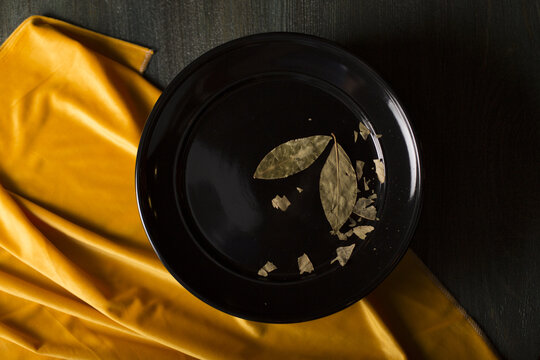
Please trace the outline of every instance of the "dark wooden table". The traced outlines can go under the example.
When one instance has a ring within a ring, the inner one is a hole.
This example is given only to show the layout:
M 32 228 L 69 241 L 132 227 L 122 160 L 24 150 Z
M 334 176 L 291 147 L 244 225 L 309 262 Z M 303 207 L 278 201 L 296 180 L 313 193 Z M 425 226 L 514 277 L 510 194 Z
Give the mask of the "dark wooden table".
M 157 51 L 147 71 L 148 78 L 162 88 L 188 63 L 207 50 L 226 41 L 249 34 L 271 31 L 291 31 L 313 34 L 337 41 L 366 61 L 390 84 L 405 105 L 421 142 L 426 176 L 424 209 L 412 247 L 478 323 L 504 357 L 514 359 L 537 359 L 540 355 L 540 8 L 539 2 L 514 0 L 488 1 L 425 1 L 405 0 L 383 1 L 269 1 L 263 0 L 241 1 L 140 1 L 2 0 L 0 6 L 0 41 L 4 40 L 25 17 L 34 14 L 48 15 L 106 34 L 151 47 Z

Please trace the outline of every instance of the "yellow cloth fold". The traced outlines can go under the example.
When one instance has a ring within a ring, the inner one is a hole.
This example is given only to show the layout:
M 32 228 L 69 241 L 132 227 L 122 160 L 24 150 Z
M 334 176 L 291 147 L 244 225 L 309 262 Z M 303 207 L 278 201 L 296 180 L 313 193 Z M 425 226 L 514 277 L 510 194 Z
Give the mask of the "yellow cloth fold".
M 410 251 L 390 277 L 367 298 L 334 315 L 300 324 L 265 324 L 238 319 L 210 307 L 193 296 L 178 284 L 160 263 L 144 234 L 137 212 L 134 184 L 135 155 L 142 126 L 160 92 L 141 76 L 152 54 L 151 50 L 102 35 L 50 18 L 35 16 L 26 20 L 0 48 L 0 189 L 0 354 L 7 359 L 62 358 L 91 359 L 401 359 L 493 359 L 495 355 L 474 324 L 438 284 L 416 256 Z

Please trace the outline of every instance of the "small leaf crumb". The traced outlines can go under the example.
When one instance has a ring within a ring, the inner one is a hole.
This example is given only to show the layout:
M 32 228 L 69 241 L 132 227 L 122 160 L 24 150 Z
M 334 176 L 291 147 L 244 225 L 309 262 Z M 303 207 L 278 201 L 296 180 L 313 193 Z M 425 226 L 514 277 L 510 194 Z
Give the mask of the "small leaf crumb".
M 303 189 L 299 187 L 296 187 L 296 191 L 297 189 L 298 193 L 302 193 L 303 191 Z
M 307 255 L 308 254 L 304 254 L 298 258 L 298 265 L 300 273 L 301 274 L 306 273 L 310 273 L 314 271 L 314 268 L 310 260 Z
M 376 220 L 376 215 L 377 211 L 375 207 L 373 206 L 369 206 L 369 207 L 362 209 L 355 213 L 362 218 L 364 218 L 370 220 Z
M 361 122 L 359 122 L 359 129 L 361 137 L 365 140 L 366 140 L 370 133 L 370 130 Z
M 364 162 L 360 160 L 356 160 L 356 176 L 358 181 L 362 178 L 363 172 L 363 168 L 365 163 Z
M 367 225 L 363 226 L 358 226 L 352 229 L 355 235 L 359 237 L 360 239 L 364 240 L 366 239 L 366 235 L 374 230 L 374 227 L 372 226 Z
M 355 244 L 349 245 L 351 246 L 338 247 L 336 250 L 337 257 L 331 261 L 331 264 L 335 262 L 336 261 L 340 262 L 339 263 L 342 267 L 347 263 L 349 259 L 352 254 Z
M 273 271 L 278 268 L 275 265 L 269 261 L 267 261 L 265 265 L 258 271 L 258 275 L 265 277 L 267 277 L 269 273 Z
M 356 131 L 352 132 L 354 133 L 354 141 L 356 144 L 358 137 L 359 133 Z
M 369 189 L 369 184 L 370 180 L 366 180 L 366 178 L 363 178 L 364 188 L 365 191 L 368 191 Z
M 285 195 L 282 197 L 279 196 L 279 195 L 275 195 L 277 196 L 273 199 L 272 200 L 272 205 L 273 207 L 282 211 L 286 211 L 287 209 L 291 204 L 287 197 Z
M 378 178 L 381 184 L 384 183 L 385 179 L 385 171 L 384 164 L 381 159 L 374 159 L 373 161 L 375 165 L 375 170 Z
M 343 232 L 331 230 L 330 233 L 332 235 L 333 235 L 337 236 L 339 240 L 344 241 L 348 238 L 346 233 L 341 233 Z

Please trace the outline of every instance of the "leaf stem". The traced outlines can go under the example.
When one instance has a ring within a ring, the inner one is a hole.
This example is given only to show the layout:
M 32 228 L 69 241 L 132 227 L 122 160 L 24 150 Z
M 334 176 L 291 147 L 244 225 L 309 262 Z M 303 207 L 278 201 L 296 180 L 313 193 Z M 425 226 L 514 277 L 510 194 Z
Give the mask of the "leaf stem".
M 336 207 L 338 203 L 338 199 L 337 199 L 340 189 L 339 164 L 338 145 L 336 136 L 332 132 L 331 134 L 334 140 L 334 145 L 336 157 L 336 188 L 334 194 L 335 194 L 334 199 L 334 203 Z

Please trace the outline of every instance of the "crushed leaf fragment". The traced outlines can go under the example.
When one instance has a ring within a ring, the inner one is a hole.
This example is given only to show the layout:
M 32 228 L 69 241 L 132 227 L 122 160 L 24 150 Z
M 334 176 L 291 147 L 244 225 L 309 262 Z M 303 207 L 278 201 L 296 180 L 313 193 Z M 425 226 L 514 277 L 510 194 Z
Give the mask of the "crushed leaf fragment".
M 370 180 L 366 180 L 366 178 L 363 178 L 364 188 L 365 191 L 368 191 L 369 189 L 369 184 Z
M 383 135 L 381 134 L 376 134 L 376 137 L 377 139 L 382 138 Z
M 310 260 L 307 255 L 308 254 L 304 254 L 298 258 L 298 269 L 299 267 L 300 274 L 306 273 L 310 273 L 314 271 L 314 268 Z
M 287 197 L 285 195 L 282 197 L 279 196 L 279 195 L 275 195 L 277 196 L 273 199 L 272 200 L 272 205 L 273 207 L 282 211 L 286 211 L 287 209 L 291 204 Z
M 375 165 L 375 170 L 378 178 L 381 184 L 384 183 L 385 179 L 385 171 L 384 164 L 381 159 L 374 159 L 373 161 Z
M 367 234 L 373 231 L 375 227 L 367 225 L 361 225 L 363 226 L 358 226 L 352 229 L 355 235 L 359 237 L 360 239 L 365 240 Z
M 355 212 L 360 218 L 364 218 L 368 220 L 376 220 L 376 215 L 377 211 L 375 207 L 373 206 L 369 206 L 369 207 L 362 209 L 360 209 L 356 212 Z
M 370 206 L 374 201 L 371 199 L 362 197 L 357 200 L 357 201 L 353 209 L 354 213 L 362 218 L 364 218 L 370 220 L 375 220 L 377 211 L 375 207 L 374 206 Z
M 352 132 L 354 133 L 354 141 L 356 144 L 358 137 L 359 133 L 356 131 Z
M 269 273 L 278 268 L 272 263 L 273 262 L 267 261 L 265 265 L 258 271 L 258 275 L 265 277 L 267 277 Z
M 363 197 L 359 197 L 361 198 L 358 198 L 354 208 L 353 211 L 355 212 L 365 208 L 372 204 L 374 201 L 371 199 Z
M 338 247 L 336 250 L 337 257 L 331 261 L 331 265 L 333 262 L 338 261 L 341 266 L 344 266 L 348 261 L 352 253 L 355 246 L 355 244 L 350 245 L 342 247 Z
M 347 240 L 350 236 L 352 236 L 354 232 L 353 233 L 352 229 L 344 233 L 343 232 L 331 230 L 330 233 L 331 235 L 335 235 L 337 236 L 339 240 L 343 241 Z
M 363 172 L 363 168 L 365 163 L 364 162 L 360 160 L 356 160 L 356 176 L 358 181 L 362 178 Z
M 359 122 L 359 129 L 361 137 L 366 141 L 370 133 L 370 130 L 361 122 Z
M 303 189 L 299 187 L 296 187 L 296 191 L 297 189 L 298 193 L 302 193 L 303 191 Z

